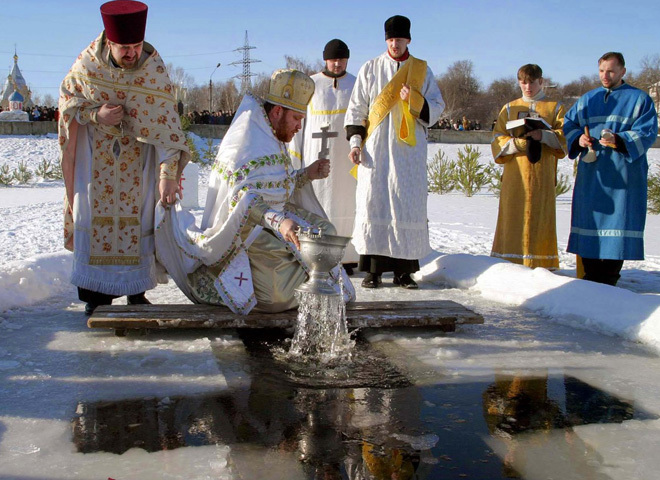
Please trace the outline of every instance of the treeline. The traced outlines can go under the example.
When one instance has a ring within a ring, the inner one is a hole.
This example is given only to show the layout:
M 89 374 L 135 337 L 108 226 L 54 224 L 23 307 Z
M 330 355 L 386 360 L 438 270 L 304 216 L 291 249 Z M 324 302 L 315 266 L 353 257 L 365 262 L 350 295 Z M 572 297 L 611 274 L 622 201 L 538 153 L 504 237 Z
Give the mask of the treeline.
M 462 60 L 456 62 L 449 67 L 446 72 L 436 78 L 446 104 L 444 115 L 449 118 L 461 118 L 465 116 L 469 119 L 477 119 L 484 125 L 490 125 L 497 117 L 500 110 L 505 103 L 520 97 L 521 93 L 515 75 L 500 78 L 495 80 L 485 88 L 475 74 L 473 62 L 469 60 Z M 578 79 L 563 85 L 553 81 L 549 76 L 544 78 L 545 92 L 551 99 L 561 101 L 567 109 L 574 104 L 579 96 L 601 85 L 597 72 L 590 76 L 583 76 Z M 642 60 L 639 72 L 635 73 L 629 66 L 625 78 L 628 83 L 648 92 L 651 86 L 660 81 L 660 55 L 646 57 Z
M 486 86 L 476 76 L 473 62 L 469 60 L 461 60 L 450 65 L 444 73 L 435 76 L 446 104 L 446 108 L 443 117 L 451 119 L 460 119 L 464 116 L 485 126 L 490 126 L 505 103 L 520 97 L 520 90 L 514 75 L 498 78 Z M 214 82 L 211 89 L 206 85 L 194 85 L 194 79 L 181 68 L 169 64 L 168 68 L 178 97 L 183 103 L 187 111 L 235 112 L 242 98 L 240 80 L 232 79 L 222 82 Z M 584 76 L 565 84 L 554 82 L 550 76 L 545 78 L 545 91 L 550 98 L 563 102 L 568 109 L 579 96 L 601 84 L 595 67 L 592 76 Z M 625 78 L 628 83 L 648 92 L 651 86 L 660 81 L 660 55 L 644 56 L 637 71 L 629 65 Z M 297 57 L 285 56 L 285 68 L 296 68 L 309 74 L 319 72 L 324 66 L 323 62 L 310 63 Z M 251 78 L 251 91 L 258 96 L 266 95 L 270 76 L 263 74 Z

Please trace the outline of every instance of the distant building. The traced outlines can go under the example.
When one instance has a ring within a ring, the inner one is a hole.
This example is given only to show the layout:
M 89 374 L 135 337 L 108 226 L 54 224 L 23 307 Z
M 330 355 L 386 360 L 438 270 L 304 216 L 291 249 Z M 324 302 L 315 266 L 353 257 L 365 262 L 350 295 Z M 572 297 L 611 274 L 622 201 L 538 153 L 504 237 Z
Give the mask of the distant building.
M 15 91 L 10 96 L 8 100 L 9 102 L 9 111 L 22 111 L 24 104 L 24 98 L 17 90 L 13 90 Z
M 27 86 L 27 84 L 18 66 L 18 56 L 15 52 L 14 59 L 14 64 L 12 69 L 5 81 L 4 86 L 0 95 L 0 105 L 4 110 L 9 109 L 9 100 L 14 92 L 18 92 L 23 97 L 23 107 L 29 108 L 33 106 L 31 99 L 31 93 Z
M 12 122 L 20 121 L 25 122 L 29 121 L 29 114 L 23 110 L 24 104 L 24 97 L 16 90 L 8 97 L 9 109 L 0 112 L 0 122 L 14 121 Z

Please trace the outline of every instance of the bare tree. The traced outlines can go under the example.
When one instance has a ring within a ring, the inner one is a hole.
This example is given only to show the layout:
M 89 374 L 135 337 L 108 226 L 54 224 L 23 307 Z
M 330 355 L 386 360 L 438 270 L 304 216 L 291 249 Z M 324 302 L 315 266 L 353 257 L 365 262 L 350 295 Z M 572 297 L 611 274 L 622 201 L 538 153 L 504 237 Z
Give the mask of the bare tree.
M 436 78 L 446 104 L 443 116 L 459 121 L 464 115 L 470 120 L 479 120 L 482 125 L 489 125 L 505 103 L 521 96 L 515 77 L 503 77 L 495 80 L 484 90 L 479 80 L 475 75 L 473 62 L 469 60 L 460 60 L 450 65 L 444 74 Z M 209 108 L 209 85 L 195 85 L 193 77 L 185 72 L 183 68 L 167 64 L 167 68 L 178 99 L 182 100 L 189 111 L 197 110 L 201 112 Z M 564 85 L 552 85 L 552 89 L 545 89 L 548 96 L 562 102 L 568 110 L 579 96 L 601 85 L 597 75 L 581 77 Z M 660 54 L 642 57 L 639 73 L 628 72 L 626 79 L 629 83 L 647 91 L 654 88 L 655 95 L 659 96 L 660 87 L 652 86 L 660 82 Z M 234 80 L 213 84 L 214 110 L 235 111 L 243 98 Z M 295 68 L 309 75 L 319 72 L 324 68 L 324 62 L 320 60 L 313 63 L 299 57 L 284 55 L 286 68 Z M 268 92 L 270 75 L 259 74 L 253 82 L 252 94 L 263 98 Z M 55 103 L 52 97 L 34 94 L 32 100 L 34 104 L 50 105 Z M 545 84 L 552 84 L 552 80 L 546 77 Z
M 49 93 L 48 93 L 43 97 L 42 104 L 40 105 L 51 107 L 57 106 L 57 102 L 53 96 Z
M 650 87 L 660 81 L 660 55 L 657 54 L 652 56 L 644 56 L 641 61 L 640 66 L 641 68 L 639 74 L 628 73 L 626 76 L 628 82 L 636 87 L 649 92 Z
M 481 92 L 481 88 L 479 80 L 475 77 L 473 62 L 469 60 L 461 60 L 454 63 L 448 68 L 447 72 L 440 76 L 437 80 L 439 86 L 446 105 L 444 115 L 453 119 L 459 119 L 464 115 L 470 118 L 475 118 L 478 97 Z
M 559 98 L 567 110 L 575 103 L 580 96 L 599 86 L 600 82 L 597 75 L 593 75 L 591 76 L 583 76 L 578 79 L 568 83 L 558 88 L 558 92 Z
M 484 125 L 490 125 L 497 117 L 500 111 L 505 104 L 515 99 L 520 97 L 521 93 L 517 79 L 512 76 L 494 80 L 483 94 L 481 104 L 483 109 L 480 117 Z
M 285 55 L 286 68 L 299 70 L 308 75 L 312 75 L 321 71 L 324 69 L 325 65 L 323 61 L 318 60 L 313 64 L 308 62 L 302 58 Z
M 209 92 L 208 85 L 203 86 L 195 86 L 192 88 L 187 89 L 185 97 L 185 103 L 188 111 L 196 111 L 201 112 L 208 109 L 209 103 Z
M 188 105 L 187 110 L 192 110 L 189 104 L 188 93 L 195 88 L 195 82 L 193 77 L 185 72 L 185 70 L 181 67 L 176 67 L 171 63 L 166 63 L 166 69 L 172 85 L 176 101 L 180 101 L 184 103 L 184 105 Z
M 270 75 L 263 74 L 259 74 L 256 78 L 254 84 L 253 82 L 252 94 L 259 98 L 264 98 L 268 93 L 270 81 Z
M 193 77 L 185 72 L 185 70 L 181 67 L 176 67 L 171 63 L 166 63 L 166 69 L 171 82 L 176 86 L 180 86 L 182 88 L 193 88 L 195 85 L 195 81 Z
M 218 110 L 236 112 L 242 98 L 234 80 L 232 79 L 220 84 L 218 87 L 218 95 L 214 98 L 219 98 Z

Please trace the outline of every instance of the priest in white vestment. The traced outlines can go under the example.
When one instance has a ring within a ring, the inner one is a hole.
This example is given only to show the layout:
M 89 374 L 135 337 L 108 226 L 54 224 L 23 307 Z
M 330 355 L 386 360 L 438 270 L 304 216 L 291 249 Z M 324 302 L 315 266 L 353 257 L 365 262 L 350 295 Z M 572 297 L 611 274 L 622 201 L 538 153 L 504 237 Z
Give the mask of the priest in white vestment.
M 156 239 L 158 258 L 183 292 L 192 302 L 226 306 L 236 313 L 247 314 L 254 308 L 260 311 L 274 313 L 297 307 L 295 289 L 307 279 L 309 270 L 299 254 L 298 227 L 320 229 L 326 234 L 335 235 L 336 229 L 327 219 L 311 187 L 311 181 L 327 177 L 330 171 L 330 160 L 320 159 L 301 169 L 294 169 L 286 146 L 301 127 L 315 84 L 307 75 L 295 70 L 278 70 L 272 74 L 268 94 L 263 101 L 246 94 L 221 144 L 212 170 L 201 228 L 196 226 L 194 216 L 181 208 L 179 203 L 168 209 L 161 207 L 157 208 Z M 337 267 L 330 274 L 339 293 L 341 285 L 338 281 L 341 274 L 345 300 L 354 299 L 354 290 L 344 270 Z
M 148 5 L 136 1 L 114 0 L 100 6 L 105 30 L 79 56 L 62 82 L 59 103 L 60 116 L 58 125 L 62 168 L 66 190 L 64 227 L 66 248 L 73 250 L 73 269 L 71 282 L 78 287 L 78 298 L 86 303 L 85 313 L 91 316 L 96 306 L 111 304 L 114 298 L 126 295 L 128 304 L 149 303 L 143 292 L 156 286 L 158 269 L 154 249 L 154 215 L 156 202 L 174 203 L 179 190 L 180 174 L 190 157 L 175 105 L 172 86 L 164 63 L 154 47 L 144 41 Z
M 328 158 L 331 163 L 331 172 L 327 178 L 313 182 L 313 188 L 329 219 L 337 230 L 338 235 L 350 237 L 353 230 L 355 215 L 355 205 L 356 179 L 349 173 L 352 165 L 348 159 L 350 148 L 349 143 L 343 134 L 344 118 L 356 77 L 346 71 L 350 52 L 346 43 L 338 39 L 333 39 L 327 43 L 323 51 L 323 58 L 326 66 L 323 71 L 311 76 L 315 84 L 315 91 L 307 109 L 307 113 L 302 130 L 296 134 L 289 148 L 295 166 L 307 166 L 319 158 Z M 357 266 L 358 256 L 353 245 L 348 244 L 342 262 L 349 273 Z
M 409 18 L 397 15 L 385 21 L 386 52 L 364 64 L 359 71 L 345 118 L 345 128 L 351 147 L 349 158 L 357 167 L 356 217 L 352 240 L 360 257 L 359 270 L 368 272 L 362 284 L 366 288 L 380 287 L 382 273 L 392 271 L 394 284 L 407 288 L 418 288 L 411 275 L 419 269 L 419 260 L 430 252 L 427 217 L 427 128 L 438 120 L 444 108 L 444 102 L 433 74 L 424 61 L 412 57 L 407 49 L 411 39 Z

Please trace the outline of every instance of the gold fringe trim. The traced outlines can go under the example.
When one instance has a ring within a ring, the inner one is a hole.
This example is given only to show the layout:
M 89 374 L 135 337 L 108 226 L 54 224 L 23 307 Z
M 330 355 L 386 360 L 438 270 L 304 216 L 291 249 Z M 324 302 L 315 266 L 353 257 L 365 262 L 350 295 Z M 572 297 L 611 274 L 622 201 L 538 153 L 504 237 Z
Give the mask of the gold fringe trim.
M 119 217 L 118 225 L 121 230 L 127 226 L 136 226 L 140 225 L 140 218 L 133 216 L 131 217 Z M 101 226 L 113 226 L 115 217 L 93 217 L 92 221 L 92 225 Z
M 101 86 L 106 88 L 111 91 L 115 91 L 118 89 L 124 89 L 130 91 L 130 93 L 139 93 L 145 96 L 150 95 L 156 98 L 172 102 L 174 102 L 174 98 L 172 94 L 165 91 L 154 88 L 143 87 L 128 80 L 121 82 L 116 82 L 105 80 L 98 76 L 90 77 L 90 76 L 80 72 L 69 72 L 67 78 L 77 79 L 93 88 Z
M 110 226 L 114 224 L 114 217 L 101 217 L 97 216 L 92 218 L 92 225 L 101 226 Z
M 115 255 L 113 256 L 90 256 L 89 265 L 140 265 L 140 256 L 123 256 Z
M 136 226 L 140 225 L 140 220 L 136 217 L 120 217 L 118 227 L 121 231 L 122 230 L 127 226 Z

